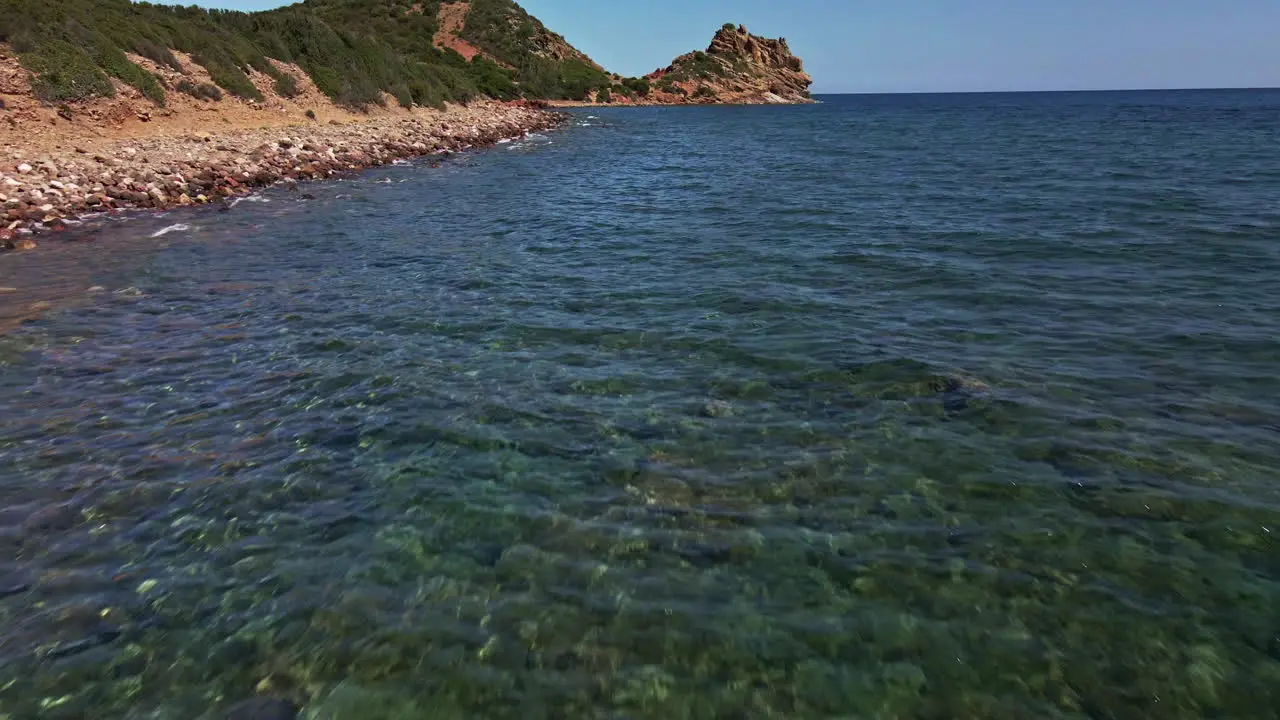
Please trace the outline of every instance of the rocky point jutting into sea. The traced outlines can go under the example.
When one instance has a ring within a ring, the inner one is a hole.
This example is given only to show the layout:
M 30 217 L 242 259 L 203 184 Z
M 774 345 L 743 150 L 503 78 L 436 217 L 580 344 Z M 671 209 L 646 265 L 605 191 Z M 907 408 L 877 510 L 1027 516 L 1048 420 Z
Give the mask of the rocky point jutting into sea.
M 745 26 L 726 24 L 716 34 L 705 52 L 693 52 L 678 57 L 668 67 L 655 71 L 646 77 L 658 87 L 646 98 L 650 104 L 788 104 L 813 102 L 808 91 L 813 79 L 803 69 L 803 60 L 793 55 L 785 38 L 772 39 L 750 34 Z

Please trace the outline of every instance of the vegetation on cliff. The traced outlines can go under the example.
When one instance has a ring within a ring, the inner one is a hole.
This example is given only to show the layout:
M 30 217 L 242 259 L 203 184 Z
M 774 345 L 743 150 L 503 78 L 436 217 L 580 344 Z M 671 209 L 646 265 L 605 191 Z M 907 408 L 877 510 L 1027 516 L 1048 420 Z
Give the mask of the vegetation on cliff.
M 251 100 L 263 99 L 248 74 L 256 71 L 273 77 L 277 94 L 287 97 L 296 90 L 297 80 L 267 58 L 300 66 L 323 92 L 339 103 L 356 107 L 382 103 L 388 94 L 402 105 L 438 106 L 447 101 L 464 102 L 480 95 L 496 98 L 581 99 L 613 82 L 609 75 L 511 0 L 473 0 L 466 6 L 466 21 L 460 35 L 484 51 L 469 60 L 434 43 L 442 0 L 311 0 L 270 11 L 250 13 L 136 3 L 123 0 L 0 0 L 0 42 L 10 43 L 32 75 L 32 89 L 42 100 L 58 103 L 114 95 L 115 80 L 130 85 L 161 106 L 172 90 L 209 98 L 225 93 Z M 216 87 L 189 82 L 166 88 L 158 77 L 131 60 L 130 53 L 182 72 L 172 50 L 183 51 L 208 70 Z

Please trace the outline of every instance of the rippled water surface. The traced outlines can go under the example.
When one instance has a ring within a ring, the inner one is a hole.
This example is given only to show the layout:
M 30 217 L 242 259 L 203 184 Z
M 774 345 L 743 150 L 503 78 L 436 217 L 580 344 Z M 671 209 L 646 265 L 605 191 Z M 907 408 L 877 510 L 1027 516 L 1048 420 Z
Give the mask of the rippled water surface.
M 1274 718 L 1280 695 L 1280 92 L 838 98 L 814 107 L 588 110 L 568 129 L 445 161 L 392 167 L 293 193 L 276 189 L 226 212 L 203 210 L 82 228 L 72 241 L 0 257 L 1 315 L 10 326 L 0 343 L 0 718 L 215 718 L 255 694 L 293 699 L 309 718 Z

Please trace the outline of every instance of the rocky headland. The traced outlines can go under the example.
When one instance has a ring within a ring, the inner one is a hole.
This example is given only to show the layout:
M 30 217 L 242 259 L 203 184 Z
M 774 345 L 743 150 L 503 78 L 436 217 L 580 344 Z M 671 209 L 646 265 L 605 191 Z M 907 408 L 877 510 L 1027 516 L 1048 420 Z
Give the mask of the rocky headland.
M 613 104 L 618 105 L 767 104 L 802 104 L 814 102 L 808 90 L 814 80 L 804 70 L 803 61 L 793 54 L 785 38 L 773 39 L 752 34 L 742 25 L 725 24 L 714 36 L 706 50 L 687 53 L 678 57 L 669 65 L 639 79 L 615 78 L 615 84 L 608 91 L 596 90 L 585 102 L 551 101 L 553 105 L 568 106 Z
M 652 101 L 663 103 L 789 104 L 813 102 L 808 91 L 813 78 L 804 71 L 802 59 L 793 55 L 785 38 L 772 39 L 751 34 L 745 26 L 726 25 L 718 31 L 705 51 L 693 52 L 676 58 L 670 65 L 647 76 L 654 90 L 651 94 Z

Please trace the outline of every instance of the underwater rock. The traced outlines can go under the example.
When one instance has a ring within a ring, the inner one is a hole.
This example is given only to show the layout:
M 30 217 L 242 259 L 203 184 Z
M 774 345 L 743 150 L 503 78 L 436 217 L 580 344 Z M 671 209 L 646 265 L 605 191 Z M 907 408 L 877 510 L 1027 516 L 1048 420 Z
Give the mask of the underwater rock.
M 268 697 L 257 697 L 241 702 L 231 707 L 226 714 L 226 720 L 294 720 L 298 717 L 299 708 L 291 702 L 285 699 Z
M 41 509 L 31 514 L 23 524 L 23 532 L 28 535 L 61 531 L 71 528 L 80 520 L 80 508 L 70 503 L 58 503 Z
M 30 583 L 24 580 L 16 579 L 0 579 L 0 599 L 21 594 L 28 591 L 31 587 Z

